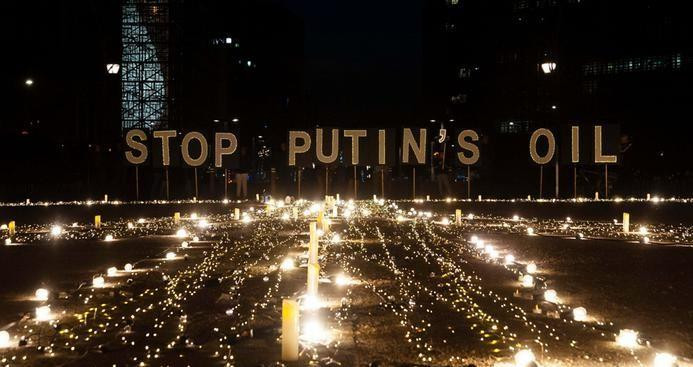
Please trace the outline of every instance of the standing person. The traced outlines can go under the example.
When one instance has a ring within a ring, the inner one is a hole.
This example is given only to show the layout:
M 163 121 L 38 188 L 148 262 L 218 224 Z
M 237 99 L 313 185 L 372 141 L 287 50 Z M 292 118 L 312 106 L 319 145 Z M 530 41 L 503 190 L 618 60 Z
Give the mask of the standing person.
M 279 150 L 275 156 L 276 165 L 278 172 L 279 190 L 281 194 L 286 195 L 291 195 L 292 191 L 291 180 L 291 173 L 290 168 L 288 165 L 288 158 L 287 146 L 285 142 L 282 142 L 279 147 Z
M 439 194 L 441 198 L 449 197 L 452 195 L 452 191 L 450 183 L 450 179 L 448 174 L 449 168 L 448 162 L 446 162 L 445 155 L 448 152 L 442 151 L 434 157 L 433 166 L 435 174 L 435 178 L 437 182 L 438 190 Z
M 236 198 L 247 198 L 248 190 L 247 190 L 249 171 L 249 161 L 246 147 L 242 147 L 240 152 L 239 163 L 239 168 L 236 172 L 235 176 L 236 186 Z

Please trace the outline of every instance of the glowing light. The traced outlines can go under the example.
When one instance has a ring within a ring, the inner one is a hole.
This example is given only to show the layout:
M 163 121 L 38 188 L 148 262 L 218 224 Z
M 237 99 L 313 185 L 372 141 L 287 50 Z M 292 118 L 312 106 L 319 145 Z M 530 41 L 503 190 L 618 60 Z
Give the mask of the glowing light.
M 341 238 L 340 234 L 336 233 L 334 233 L 331 239 L 332 244 L 333 243 L 337 243 L 341 242 Z
M 330 334 L 324 327 L 322 323 L 316 320 L 310 320 L 305 323 L 301 329 L 302 333 L 300 339 L 308 343 L 315 344 L 325 344 L 329 343 L 330 339 Z
M 191 212 L 190 218 L 194 220 L 198 218 L 198 214 L 194 212 L 192 214 Z
M 505 256 L 504 260 L 506 265 L 510 265 L 514 263 L 515 261 L 515 257 L 511 254 L 509 254 Z
M 127 228 L 129 229 L 133 229 L 134 228 L 134 224 L 132 222 L 128 222 L 127 224 Z
M 405 217 L 401 215 L 398 215 L 396 218 L 397 221 L 400 222 L 404 221 L 405 219 Z
M 634 348 L 638 346 L 638 332 L 630 329 L 621 329 L 616 339 L 616 343 L 620 346 L 627 348 Z
M 183 248 L 187 248 L 189 247 L 189 243 L 187 241 L 183 241 L 181 244 L 182 249 Z
M 145 219 L 144 218 L 140 218 L 136 221 L 140 224 L 141 224 L 145 223 Z
M 536 264 L 532 262 L 532 263 L 527 264 L 526 269 L 527 273 L 532 274 L 536 273 L 538 269 Z
M 49 292 L 47 289 L 43 288 L 38 288 L 35 292 L 35 299 L 39 301 L 47 301 L 49 296 Z
M 541 68 L 544 74 L 549 74 L 553 72 L 556 68 L 556 63 L 554 62 L 545 62 L 541 64 Z
M 95 288 L 103 288 L 105 285 L 105 279 L 101 276 L 96 276 L 98 277 L 94 277 L 92 281 L 92 286 Z
M 110 74 L 118 74 L 118 73 L 120 69 L 120 64 L 112 63 L 114 64 L 108 63 L 110 64 L 106 64 L 107 73 Z
M 523 287 L 528 288 L 534 287 L 534 277 L 530 275 L 526 274 L 521 277 L 521 282 Z
M 198 236 L 194 236 L 192 240 L 194 242 L 199 242 L 200 240 Z
M 642 235 L 647 235 L 648 233 L 648 231 L 646 227 L 644 226 L 640 226 L 639 229 L 639 233 Z
M 287 258 L 283 260 L 280 266 L 280 268 L 282 271 L 286 271 L 291 270 L 295 268 L 295 264 L 293 259 L 289 258 Z
M 208 221 L 204 219 L 203 219 L 199 221 L 197 225 L 199 228 L 204 229 L 208 228 L 210 225 Z
M 7 331 L 3 330 L 1 331 L 0 332 L 0 348 L 6 348 L 10 346 L 10 335 Z
M 316 230 L 316 234 L 318 237 L 322 237 L 324 235 L 324 231 L 322 229 L 318 229 Z
M 646 236 L 644 236 L 643 238 L 642 236 L 641 242 L 644 244 L 649 244 L 650 242 L 650 238 Z
M 474 215 L 471 213 L 467 215 L 467 219 L 471 220 L 474 219 Z
M 117 268 L 115 267 L 109 267 L 107 270 L 107 276 L 112 277 L 116 275 L 117 273 Z
M 180 238 L 187 237 L 188 235 L 188 231 L 182 228 L 180 229 L 178 229 L 176 233 L 176 236 Z
M 302 309 L 307 310 L 316 310 L 322 307 L 322 301 L 317 297 L 309 295 L 306 295 L 303 299 L 301 306 L 302 306 Z
M 519 215 L 513 215 L 512 220 L 515 221 L 519 221 L 520 219 Z
M 133 265 L 129 263 L 127 263 L 126 265 L 125 263 L 124 270 L 127 272 L 131 272 L 133 269 Z
M 335 279 L 335 281 L 336 285 L 341 286 L 345 286 L 351 284 L 351 278 L 346 275 L 342 274 L 339 274 Z
M 6 238 L 4 242 L 6 246 L 7 245 L 10 245 L 12 242 L 10 238 Z
M 173 252 L 167 252 L 165 256 L 166 260 L 172 260 L 176 258 L 176 254 Z
M 55 225 L 53 227 L 52 225 L 50 232 L 52 236 L 57 237 L 61 235 L 63 231 L 61 226 Z
M 574 320 L 579 322 L 583 322 L 587 320 L 587 310 L 583 307 L 578 307 L 573 309 L 572 314 L 573 312 L 573 318 Z
M 104 240 L 107 242 L 110 242 L 114 240 L 114 236 L 111 234 L 107 234 L 109 235 L 106 235 Z
M 289 213 L 285 213 L 281 216 L 281 220 L 284 221 L 288 221 L 290 220 L 290 216 Z
M 552 289 L 549 289 L 544 292 L 544 299 L 548 302 L 555 303 L 559 303 L 559 300 L 556 291 Z
M 535 232 L 534 229 L 535 228 L 529 227 L 527 229 L 527 234 L 531 236 L 532 234 L 533 236 Z
M 478 240 L 479 242 L 479 240 L 478 236 L 474 235 L 470 238 L 470 242 L 472 243 L 476 243 Z
M 446 217 L 441 220 L 441 224 L 446 226 L 449 225 L 450 222 L 448 218 Z
M 674 356 L 668 353 L 656 353 L 653 363 L 653 367 L 675 367 L 677 364 L 677 357 Z
M 245 212 L 242 219 L 241 218 L 242 223 L 246 223 L 246 224 L 251 222 L 252 220 Z
M 521 350 L 516 353 L 514 358 L 516 367 L 527 367 L 531 365 L 535 362 L 535 356 L 531 350 L 527 349 L 522 349 L 524 350 Z
M 35 311 L 35 317 L 36 321 L 48 321 L 52 319 L 52 315 L 50 305 L 44 305 L 46 306 L 41 306 L 36 308 Z

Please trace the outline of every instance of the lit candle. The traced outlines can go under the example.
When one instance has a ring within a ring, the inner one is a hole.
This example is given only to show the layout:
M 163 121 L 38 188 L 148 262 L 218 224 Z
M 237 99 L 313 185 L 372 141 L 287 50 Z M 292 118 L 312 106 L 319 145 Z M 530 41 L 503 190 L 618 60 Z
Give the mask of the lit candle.
M 180 222 L 180 212 L 175 212 L 174 215 L 174 223 L 177 224 Z
M 16 232 L 16 226 L 15 221 L 10 221 L 8 225 L 9 237 L 14 236 Z
M 316 263 L 308 264 L 307 271 L 307 291 L 308 295 L 313 297 L 317 297 L 318 291 L 318 286 L 320 266 Z
M 299 352 L 299 308 L 298 304 L 295 300 L 283 299 L 282 304 L 282 360 L 289 362 L 298 360 Z
M 94 218 L 94 225 L 96 228 L 100 228 L 101 224 L 101 217 L 100 215 L 96 215 Z
M 309 264 L 317 264 L 318 260 L 318 245 L 317 226 L 317 222 L 310 222 L 309 227 L 310 231 L 309 240 Z
M 622 222 L 623 230 L 624 233 L 629 233 L 629 229 L 630 223 L 629 218 L 630 220 L 630 216 L 628 212 L 623 212 L 623 218 Z

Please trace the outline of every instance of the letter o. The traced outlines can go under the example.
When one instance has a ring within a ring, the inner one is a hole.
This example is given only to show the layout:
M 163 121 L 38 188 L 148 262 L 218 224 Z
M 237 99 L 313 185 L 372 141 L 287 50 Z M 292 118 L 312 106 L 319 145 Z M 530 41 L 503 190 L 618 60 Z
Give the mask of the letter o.
M 201 166 L 207 160 L 208 154 L 208 144 L 206 139 L 202 133 L 196 132 L 188 132 L 184 137 L 181 144 L 183 161 L 190 166 L 195 167 Z M 192 139 L 198 140 L 201 146 L 200 156 L 196 158 L 192 158 L 189 153 L 189 145 Z
M 552 132 L 545 128 L 540 128 L 533 132 L 531 136 L 529 145 L 530 151 L 530 155 L 533 161 L 538 164 L 545 164 L 550 162 L 553 158 L 555 151 L 555 138 Z M 543 136 L 547 138 L 548 145 L 548 149 L 547 153 L 543 156 L 539 155 L 536 148 L 538 139 Z

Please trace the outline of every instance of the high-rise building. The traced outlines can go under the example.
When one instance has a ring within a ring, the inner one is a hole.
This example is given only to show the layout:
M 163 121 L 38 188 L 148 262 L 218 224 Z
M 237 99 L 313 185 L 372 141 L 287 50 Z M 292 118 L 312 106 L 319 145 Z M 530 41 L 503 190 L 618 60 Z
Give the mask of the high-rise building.
M 170 118 L 171 98 L 171 72 L 169 67 L 170 47 L 170 10 L 168 0 L 124 0 L 122 6 L 122 21 L 121 26 L 122 56 L 120 69 L 122 93 L 121 102 L 121 119 L 123 128 L 143 128 L 150 129 L 167 127 Z

